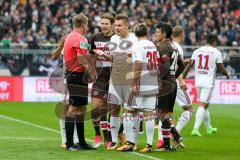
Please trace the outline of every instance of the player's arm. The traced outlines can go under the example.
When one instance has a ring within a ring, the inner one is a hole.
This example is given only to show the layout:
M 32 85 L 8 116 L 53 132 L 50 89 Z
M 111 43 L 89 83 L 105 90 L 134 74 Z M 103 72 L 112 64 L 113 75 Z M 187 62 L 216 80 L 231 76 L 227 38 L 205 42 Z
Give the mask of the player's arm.
M 65 37 L 61 39 L 61 41 L 58 46 L 52 53 L 52 59 L 54 60 L 58 59 L 61 54 L 61 52 L 64 46 L 64 42 L 66 37 Z
M 222 55 L 220 51 L 216 52 L 217 59 L 216 60 L 217 69 L 224 75 L 228 78 L 226 79 L 229 79 L 229 76 L 223 64 L 223 62 Z
M 189 65 L 188 63 L 187 65 L 183 71 L 182 73 L 183 77 L 183 79 L 185 79 L 188 73 L 195 62 L 193 59 L 192 61 Z
M 221 73 L 227 77 L 228 80 L 230 78 L 223 64 L 224 63 L 217 63 L 217 68 Z
M 134 74 L 133 79 L 131 85 L 131 91 L 133 94 L 137 94 L 137 84 L 140 78 L 142 69 L 142 62 L 138 60 L 136 60 L 134 64 Z
M 77 52 L 77 57 L 78 63 L 80 66 L 81 67 L 85 70 L 85 72 L 90 79 L 90 81 L 95 82 L 97 77 L 97 73 L 95 69 L 94 64 L 95 57 L 90 55 L 89 53 L 88 55 L 88 50 L 86 46 L 85 45 L 87 44 L 83 44 L 83 46 L 79 48 L 79 47 L 76 48 Z M 83 43 L 85 43 L 84 41 Z
M 103 56 L 108 60 L 112 61 L 112 55 L 110 55 L 99 49 L 93 49 L 93 51 L 96 55 Z
M 185 67 L 185 66 L 181 57 L 179 55 L 178 57 L 177 64 L 178 68 L 177 68 L 175 76 L 176 76 L 177 79 L 180 75 L 180 73 L 181 75 L 183 71 Z

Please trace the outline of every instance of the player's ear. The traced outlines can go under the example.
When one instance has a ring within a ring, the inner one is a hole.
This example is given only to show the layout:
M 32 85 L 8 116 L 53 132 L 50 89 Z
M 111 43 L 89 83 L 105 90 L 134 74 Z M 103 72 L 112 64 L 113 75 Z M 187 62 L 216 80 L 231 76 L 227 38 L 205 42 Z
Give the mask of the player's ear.
M 166 39 L 166 33 L 164 31 L 163 35 Z

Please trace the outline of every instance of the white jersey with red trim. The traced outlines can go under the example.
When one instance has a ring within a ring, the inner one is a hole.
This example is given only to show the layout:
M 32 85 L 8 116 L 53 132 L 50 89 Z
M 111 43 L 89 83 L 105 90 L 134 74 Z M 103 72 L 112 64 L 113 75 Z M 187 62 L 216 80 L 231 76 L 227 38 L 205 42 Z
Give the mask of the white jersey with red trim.
M 216 75 L 216 71 L 217 67 L 216 64 L 219 63 L 223 63 L 221 52 L 217 49 L 211 46 L 203 46 L 198 49 L 194 51 L 191 58 L 195 61 L 195 85 L 201 87 L 213 87 L 214 85 Z
M 142 62 L 142 70 L 140 80 L 140 94 L 144 95 L 153 94 L 157 94 L 158 92 L 158 69 L 158 65 L 160 62 L 160 60 L 158 56 L 157 50 L 155 46 L 151 41 L 147 40 L 141 40 L 133 44 L 133 53 L 132 58 L 133 62 L 140 61 Z

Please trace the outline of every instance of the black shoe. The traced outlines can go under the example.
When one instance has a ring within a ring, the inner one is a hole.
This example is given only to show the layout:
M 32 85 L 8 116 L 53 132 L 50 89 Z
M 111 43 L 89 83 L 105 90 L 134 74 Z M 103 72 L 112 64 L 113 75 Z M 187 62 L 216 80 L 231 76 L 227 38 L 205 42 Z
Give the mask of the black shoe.
M 172 146 L 174 149 L 185 148 L 185 145 L 181 142 L 183 141 L 183 137 L 179 137 L 178 139 L 174 141 L 173 146 Z
M 77 144 L 76 146 L 75 146 L 77 150 L 95 150 L 97 149 L 92 146 L 88 144 L 82 145 Z
M 176 148 L 172 148 L 171 146 L 164 146 L 164 145 L 161 147 L 154 150 L 157 151 L 176 151 Z
M 77 148 L 73 146 L 66 146 L 65 150 L 68 151 L 77 151 Z

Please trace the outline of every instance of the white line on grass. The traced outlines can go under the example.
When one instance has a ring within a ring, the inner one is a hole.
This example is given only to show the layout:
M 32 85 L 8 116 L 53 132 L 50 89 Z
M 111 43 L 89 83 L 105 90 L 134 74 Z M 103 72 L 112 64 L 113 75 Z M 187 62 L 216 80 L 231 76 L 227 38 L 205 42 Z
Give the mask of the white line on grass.
M 7 119 L 12 121 L 17 122 L 31 126 L 45 130 L 56 133 L 60 134 L 60 131 L 58 130 L 53 129 L 39 125 L 25 121 L 18 119 L 3 115 L 0 115 L 0 119 L 1 118 Z M 162 160 L 164 159 L 160 159 L 152 156 L 146 155 L 140 153 L 134 152 L 126 152 L 140 157 L 147 158 L 153 160 Z M 92 142 L 94 141 L 90 139 L 88 139 L 86 138 L 87 141 Z
M 60 139 L 56 138 L 47 138 L 33 137 L 9 137 L 1 136 L 0 139 L 5 140 L 26 140 L 41 141 L 45 140 L 50 141 L 48 140 L 56 141 Z

